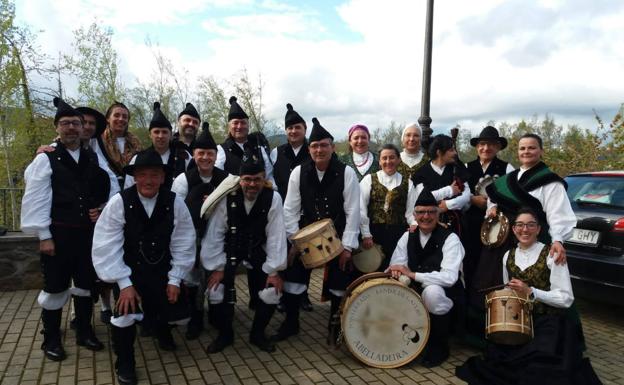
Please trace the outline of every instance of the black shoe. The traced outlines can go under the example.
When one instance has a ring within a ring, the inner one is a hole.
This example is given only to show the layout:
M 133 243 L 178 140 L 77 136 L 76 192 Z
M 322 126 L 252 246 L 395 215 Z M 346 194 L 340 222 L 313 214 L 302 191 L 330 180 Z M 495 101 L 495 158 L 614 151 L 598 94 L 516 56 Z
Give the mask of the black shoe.
M 166 329 L 160 330 L 157 336 L 159 347 L 161 350 L 170 351 L 175 351 L 176 347 L 171 331 L 167 325 Z
M 112 316 L 112 312 L 109 308 L 109 310 L 101 310 L 100 313 L 100 318 L 101 322 L 107 325 L 111 323 L 110 322 Z
M 139 333 L 141 337 L 150 337 L 155 335 L 155 331 L 152 325 L 142 324 L 140 328 L 140 333 Z
M 185 334 L 185 338 L 188 340 L 193 340 L 197 339 L 200 335 L 203 328 L 201 328 L 196 325 L 192 325 L 189 323 L 188 327 L 187 325 L 187 330 Z
M 307 312 L 312 312 L 313 310 L 312 304 L 311 303 L 307 295 L 306 295 L 301 299 L 300 308 L 303 310 Z
M 270 337 L 270 341 L 275 342 L 279 342 L 287 339 L 292 336 L 296 335 L 300 332 L 297 330 L 289 330 L 285 328 L 284 328 L 279 327 L 278 332 Z
M 90 334 L 85 337 L 77 337 L 76 344 L 80 346 L 82 346 L 90 350 L 95 351 L 99 351 L 103 349 L 104 347 L 103 343 L 97 339 L 97 338 L 92 331 Z
M 215 340 L 208 346 L 206 350 L 208 354 L 212 354 L 217 353 L 222 351 L 228 346 L 232 345 L 233 343 L 233 337 L 228 337 L 224 336 L 220 333 Z
M 136 373 L 132 372 L 133 373 L 121 373 L 117 372 L 117 379 L 120 385 L 134 385 L 138 384 L 138 379 L 137 381 Z
M 422 365 L 427 368 L 431 368 L 439 366 L 449 358 L 449 351 L 436 351 L 434 352 L 429 352 L 425 353 L 422 361 Z
M 47 344 L 43 343 L 41 347 L 46 357 L 53 361 L 61 361 L 66 359 L 66 354 L 62 345 L 60 344 Z
M 250 343 L 258 347 L 261 351 L 265 351 L 266 352 L 271 353 L 275 351 L 275 346 L 271 340 L 267 339 L 264 335 L 259 335 L 261 336 L 250 336 Z

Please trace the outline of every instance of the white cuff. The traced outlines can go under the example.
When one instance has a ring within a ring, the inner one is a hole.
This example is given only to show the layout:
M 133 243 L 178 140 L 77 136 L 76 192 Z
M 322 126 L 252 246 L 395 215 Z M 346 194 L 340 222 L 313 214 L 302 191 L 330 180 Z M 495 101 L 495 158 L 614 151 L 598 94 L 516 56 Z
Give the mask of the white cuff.
M 38 233 L 38 237 L 40 241 L 46 240 L 48 239 L 52 239 L 52 235 L 49 229 L 45 229 L 43 230 L 39 230 Z
M 122 290 L 128 287 L 133 285 L 131 279 L 130 281 L 130 277 L 124 277 L 126 278 L 119 279 L 117 282 L 119 289 Z
M 181 280 L 180 278 L 170 277 L 169 278 L 168 284 L 171 285 L 178 287 L 180 287 Z

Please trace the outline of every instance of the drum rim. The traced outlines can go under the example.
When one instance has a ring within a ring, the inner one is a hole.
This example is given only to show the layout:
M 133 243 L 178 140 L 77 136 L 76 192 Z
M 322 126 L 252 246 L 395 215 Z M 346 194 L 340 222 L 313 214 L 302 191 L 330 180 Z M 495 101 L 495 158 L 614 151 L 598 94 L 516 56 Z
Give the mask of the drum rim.
M 509 235 L 509 220 L 501 211 L 494 217 L 487 218 L 482 224 L 480 231 L 480 239 L 482 244 L 490 248 L 494 248 L 502 246 L 507 239 Z M 500 223 L 500 230 L 497 236 L 497 240 L 494 242 L 490 242 L 489 235 L 490 229 L 495 222 Z
M 294 242 L 303 242 L 307 241 L 312 238 L 318 236 L 318 232 L 303 235 L 303 232 L 310 227 L 314 225 L 317 225 L 322 222 L 329 223 L 335 234 L 337 234 L 332 219 L 328 218 L 325 218 L 318 221 L 309 224 L 300 229 L 292 235 L 291 234 L 290 240 Z M 319 230 L 323 230 L 323 227 L 320 227 Z
M 342 299 L 339 309 L 339 315 L 341 322 L 341 331 L 344 344 L 355 359 L 371 367 L 386 369 L 391 369 L 401 367 L 410 363 L 420 356 L 424 350 L 429 339 L 431 330 L 431 321 L 429 313 L 420 295 L 412 288 L 392 278 L 390 273 L 378 272 L 366 274 L 353 281 L 347 288 L 345 294 Z M 372 362 L 362 360 L 359 355 L 355 352 L 347 341 L 346 335 L 342 327 L 345 323 L 345 306 L 355 291 L 360 285 L 376 279 L 387 279 L 387 284 L 396 285 L 400 286 L 412 292 L 420 302 L 425 310 L 426 318 L 426 337 L 420 349 L 408 360 L 401 363 L 384 365 L 382 364 L 373 364 Z
M 383 252 L 381 245 L 374 243 L 370 249 L 365 249 L 361 246 L 353 252 L 352 260 L 353 264 L 360 272 L 365 273 L 371 273 L 376 271 L 383 262 L 385 258 L 385 254 Z M 356 258 L 359 254 L 367 252 L 371 252 L 372 249 L 376 249 L 378 251 L 377 255 L 379 256 L 379 262 L 373 270 L 369 271 L 365 271 L 360 269 L 356 261 L 360 259 Z

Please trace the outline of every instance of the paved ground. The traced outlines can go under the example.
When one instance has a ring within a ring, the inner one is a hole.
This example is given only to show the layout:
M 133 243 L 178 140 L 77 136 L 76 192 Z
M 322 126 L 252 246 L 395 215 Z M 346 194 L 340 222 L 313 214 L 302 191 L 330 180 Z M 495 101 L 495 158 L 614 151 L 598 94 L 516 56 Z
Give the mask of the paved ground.
M 179 349 L 174 353 L 159 351 L 152 338 L 139 338 L 137 346 L 137 371 L 141 384 L 362 384 L 463 384 L 453 376 L 454 367 L 478 352 L 467 347 L 455 345 L 452 350 L 452 357 L 439 368 L 427 369 L 415 362 L 400 369 L 384 370 L 367 367 L 352 358 L 345 348 L 338 350 L 328 349 L 324 342 L 328 305 L 313 301 L 316 309 L 311 313 L 303 313 L 302 332 L 299 336 L 280 343 L 274 355 L 260 352 L 247 342 L 247 334 L 250 327 L 252 313 L 246 309 L 246 287 L 240 286 L 238 291 L 240 300 L 236 316 L 236 343 L 220 354 L 207 356 L 204 349 L 216 334 L 211 330 L 198 340 L 190 342 L 184 340 L 179 331 L 173 331 Z M 105 325 L 96 320 L 96 332 L 101 339 L 107 342 L 107 349 L 96 354 L 75 345 L 73 333 L 69 329 L 67 312 L 63 324 L 67 331 L 65 342 L 68 358 L 60 363 L 44 359 L 40 347 L 40 310 L 36 302 L 37 291 L 0 292 L 0 384 L 115 384 L 112 367 L 113 358 Z M 588 355 L 601 379 L 607 384 L 624 384 L 624 309 L 579 301 L 588 344 Z M 320 274 L 317 270 L 313 276 L 312 293 L 320 292 Z M 283 317 L 277 314 L 269 327 L 274 331 Z M 241 276 L 237 284 L 244 285 Z

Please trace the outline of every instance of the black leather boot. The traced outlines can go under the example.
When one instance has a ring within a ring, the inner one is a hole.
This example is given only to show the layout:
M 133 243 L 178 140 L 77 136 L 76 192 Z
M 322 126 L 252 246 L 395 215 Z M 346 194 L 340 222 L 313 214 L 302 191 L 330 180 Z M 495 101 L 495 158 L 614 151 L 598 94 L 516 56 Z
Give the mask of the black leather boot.
M 101 350 L 105 347 L 98 339 L 95 334 L 92 325 L 93 301 L 91 297 L 74 296 L 74 305 L 76 317 L 76 341 L 77 345 L 82 346 L 90 350 L 97 351 Z
M 277 334 L 271 336 L 271 341 L 277 342 L 285 340 L 289 337 L 299 333 L 299 322 L 300 304 L 303 294 L 297 295 L 283 292 L 282 300 L 285 308 L 286 316 L 285 320 L 283 321 L 278 330 Z
M 165 351 L 173 351 L 177 348 L 173 338 L 171 331 L 172 327 L 164 321 L 158 321 L 156 328 L 156 337 L 158 341 L 159 348 Z
M 431 325 L 431 329 L 429 339 L 426 345 L 422 362 L 423 366 L 430 368 L 438 366 L 448 359 L 450 353 L 449 350 L 448 340 L 450 321 L 450 314 L 440 315 L 435 315 L 430 313 Z
M 62 315 L 62 309 L 50 310 L 42 309 L 42 318 L 43 328 L 42 333 L 44 336 L 44 340 L 41 346 L 41 348 L 46 356 L 53 361 L 61 361 L 66 358 L 66 354 L 62 345 L 61 338 L 60 327 Z
M 221 304 L 212 305 L 211 309 L 218 332 L 218 336 L 207 348 L 207 353 L 211 354 L 220 352 L 228 346 L 232 345 L 233 341 L 233 331 L 232 324 L 233 320 L 234 304 Z
M 117 376 L 118 382 L 123 385 L 134 385 L 138 383 L 135 370 L 134 343 L 136 336 L 136 326 L 132 325 L 128 327 L 122 328 L 117 327 L 111 324 L 111 336 L 114 352 L 116 355 L 115 368 Z
M 250 343 L 256 346 L 261 350 L 267 352 L 275 352 L 275 345 L 265 336 L 265 331 L 275 310 L 275 305 L 269 305 L 258 299 L 258 301 L 252 325 L 250 336 Z
M 301 309 L 307 312 L 309 312 L 313 311 L 313 308 L 309 297 L 307 289 L 302 295 L 301 299 L 300 304 Z
M 184 337 L 188 340 L 192 340 L 197 339 L 203 330 L 203 309 L 197 308 L 199 307 L 198 300 L 198 287 L 187 287 L 188 295 L 191 311 L 191 317 L 189 322 L 187 325 L 187 330 Z

